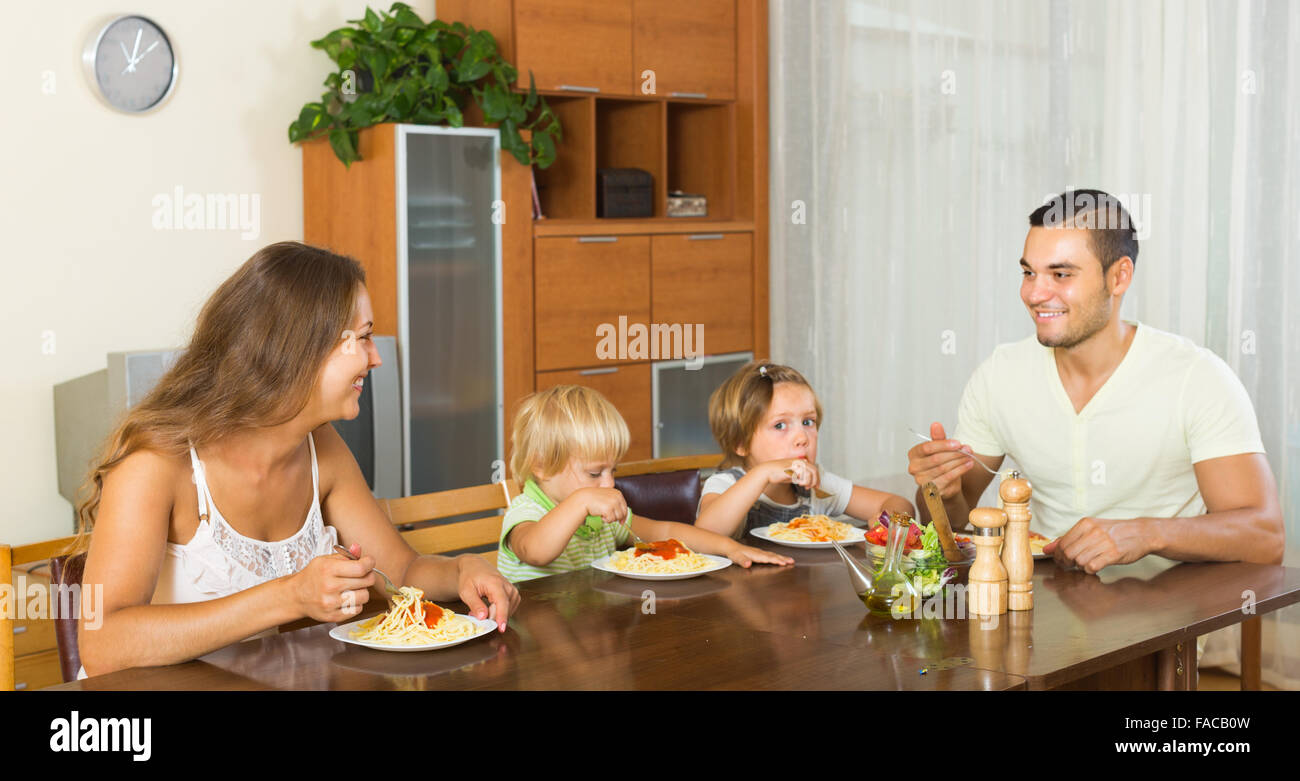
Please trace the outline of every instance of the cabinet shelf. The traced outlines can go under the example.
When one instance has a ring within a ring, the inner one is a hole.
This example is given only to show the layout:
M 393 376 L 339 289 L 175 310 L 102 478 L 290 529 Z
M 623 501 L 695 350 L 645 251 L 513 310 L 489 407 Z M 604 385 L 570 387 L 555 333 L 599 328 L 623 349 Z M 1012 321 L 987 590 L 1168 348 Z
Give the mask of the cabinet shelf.
M 660 219 L 666 216 L 667 194 L 672 189 L 706 197 L 709 215 L 701 219 L 728 221 L 741 214 L 737 208 L 737 144 L 734 103 L 656 99 L 642 100 L 593 96 L 577 97 L 566 95 L 549 99 L 564 131 L 554 166 L 535 171 L 542 211 L 547 217 L 562 220 L 596 219 L 596 171 L 601 168 L 637 168 L 649 172 L 653 179 L 653 216 Z
M 533 225 L 533 236 L 538 237 L 600 235 L 679 234 L 747 232 L 754 230 L 754 222 L 747 220 L 719 220 L 706 218 L 665 218 L 600 219 L 547 219 L 535 221 Z
M 734 99 L 715 97 L 693 97 L 678 93 L 666 93 L 661 91 L 654 94 L 585 93 L 574 91 L 537 89 L 537 93 L 547 98 L 548 102 L 556 98 L 561 99 L 583 97 L 650 103 L 671 101 L 694 105 L 728 105 L 734 103 Z M 511 90 L 517 93 L 527 94 L 528 88 L 515 85 Z

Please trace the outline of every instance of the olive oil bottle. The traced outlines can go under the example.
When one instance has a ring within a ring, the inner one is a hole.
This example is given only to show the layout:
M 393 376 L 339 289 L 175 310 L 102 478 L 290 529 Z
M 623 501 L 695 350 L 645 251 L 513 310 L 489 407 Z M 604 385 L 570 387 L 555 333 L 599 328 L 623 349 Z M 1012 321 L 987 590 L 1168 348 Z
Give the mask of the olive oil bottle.
M 908 618 L 921 604 L 921 594 L 903 570 L 903 559 L 906 552 L 906 542 L 909 528 L 913 522 L 907 515 L 891 513 L 891 520 L 884 561 L 880 570 L 876 573 L 872 590 L 861 596 L 870 613 L 897 618 Z

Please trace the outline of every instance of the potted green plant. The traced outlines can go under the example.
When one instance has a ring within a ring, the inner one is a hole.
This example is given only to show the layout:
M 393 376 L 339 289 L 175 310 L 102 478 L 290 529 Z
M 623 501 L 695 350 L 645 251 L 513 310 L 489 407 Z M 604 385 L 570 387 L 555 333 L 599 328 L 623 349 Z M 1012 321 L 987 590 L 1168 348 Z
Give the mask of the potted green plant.
M 388 12 L 376 12 L 367 7 L 364 17 L 311 42 L 312 47 L 323 50 L 338 67 L 324 81 L 327 90 L 318 102 L 307 103 L 289 127 L 290 143 L 327 136 L 334 153 L 345 165 L 358 160 L 358 130 L 384 122 L 461 125 L 471 98 L 481 112 L 485 123 L 499 126 L 501 145 L 521 163 L 546 168 L 554 161 L 562 127 L 543 97 L 537 94 L 530 72 L 530 88 L 526 94 L 513 91 L 518 71 L 501 57 L 492 33 L 465 25 L 434 20 L 426 24 L 407 4 L 395 2 Z M 520 130 L 531 130 L 531 141 L 524 141 Z

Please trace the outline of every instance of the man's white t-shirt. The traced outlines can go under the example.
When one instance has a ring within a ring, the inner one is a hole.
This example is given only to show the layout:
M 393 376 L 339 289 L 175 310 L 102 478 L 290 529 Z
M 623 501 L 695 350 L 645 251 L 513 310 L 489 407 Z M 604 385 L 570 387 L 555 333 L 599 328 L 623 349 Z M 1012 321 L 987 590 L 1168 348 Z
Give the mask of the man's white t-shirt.
M 1137 331 L 1126 355 L 1111 376 L 1077 415 L 1060 379 L 1052 348 L 1041 345 L 1035 337 L 999 346 L 971 377 L 962 396 L 954 437 L 980 455 L 1010 455 L 1033 486 L 1031 529 L 1056 539 L 1084 517 L 1115 518 L 1196 516 L 1207 512 L 1193 472 L 1193 463 L 1230 455 L 1264 452 L 1252 403 L 1239 379 L 1216 354 L 1184 338 L 1137 323 Z

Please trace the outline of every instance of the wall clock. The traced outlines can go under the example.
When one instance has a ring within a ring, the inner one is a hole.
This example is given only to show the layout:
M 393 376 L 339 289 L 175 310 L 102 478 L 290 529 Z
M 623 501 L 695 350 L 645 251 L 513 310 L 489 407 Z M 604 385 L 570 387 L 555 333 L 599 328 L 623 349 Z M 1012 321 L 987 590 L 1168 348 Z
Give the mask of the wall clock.
M 93 92 L 110 107 L 126 113 L 139 114 L 155 110 L 166 101 L 174 89 L 178 75 L 178 62 L 171 42 L 161 27 L 148 18 L 137 15 L 125 15 L 112 18 L 96 28 L 88 40 L 83 53 L 83 64 Z

